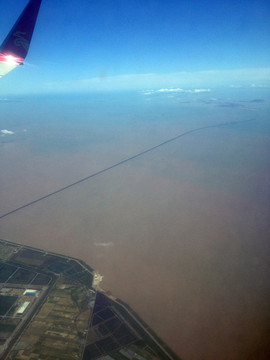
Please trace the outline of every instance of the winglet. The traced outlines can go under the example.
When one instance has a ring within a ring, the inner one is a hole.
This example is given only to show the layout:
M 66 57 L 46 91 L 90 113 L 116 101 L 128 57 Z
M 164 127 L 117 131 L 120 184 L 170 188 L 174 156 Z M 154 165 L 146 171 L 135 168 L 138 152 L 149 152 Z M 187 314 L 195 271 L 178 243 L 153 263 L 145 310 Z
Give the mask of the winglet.
M 30 0 L 7 36 L 3 42 L 0 48 L 0 68 L 0 77 L 4 75 L 13 69 L 18 65 L 22 64 L 28 52 L 29 47 L 33 33 L 40 6 L 42 0 Z

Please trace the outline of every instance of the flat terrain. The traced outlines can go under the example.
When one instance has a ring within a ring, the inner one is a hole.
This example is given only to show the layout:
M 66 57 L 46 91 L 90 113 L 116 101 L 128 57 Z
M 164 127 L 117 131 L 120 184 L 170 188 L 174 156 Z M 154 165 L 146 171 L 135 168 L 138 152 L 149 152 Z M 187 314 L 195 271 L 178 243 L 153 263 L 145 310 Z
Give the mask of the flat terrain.
M 161 359 L 168 360 L 179 359 L 154 333 L 145 332 L 146 325 L 138 319 L 135 313 L 131 315 L 131 309 L 97 290 L 99 276 L 89 266 L 78 260 L 0 240 L 1 258 L 0 270 L 2 275 L 0 286 L 0 355 L 2 359 L 15 359 L 19 360 L 30 359 L 43 359 L 66 360 L 81 359 L 85 360 L 106 358 L 113 359 L 129 359 L 148 360 Z

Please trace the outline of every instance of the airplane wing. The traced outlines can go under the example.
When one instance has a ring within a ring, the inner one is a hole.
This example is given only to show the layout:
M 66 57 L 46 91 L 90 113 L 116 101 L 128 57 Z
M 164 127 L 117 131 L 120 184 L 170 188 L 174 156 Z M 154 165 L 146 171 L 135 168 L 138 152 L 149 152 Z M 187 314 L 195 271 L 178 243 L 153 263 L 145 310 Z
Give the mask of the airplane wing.
M 0 78 L 15 68 L 19 65 L 23 65 L 23 62 L 28 52 L 31 40 L 39 10 L 40 6 L 42 0 L 30 0 L 7 36 L 0 47 Z

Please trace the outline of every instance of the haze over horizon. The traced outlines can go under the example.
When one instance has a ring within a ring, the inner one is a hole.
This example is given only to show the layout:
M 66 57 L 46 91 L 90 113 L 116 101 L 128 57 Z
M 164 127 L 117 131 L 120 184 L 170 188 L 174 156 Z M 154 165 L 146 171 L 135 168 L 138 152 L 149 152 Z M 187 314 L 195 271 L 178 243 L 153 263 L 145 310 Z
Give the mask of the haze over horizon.
M 68 0 L 63 3 L 43 0 L 28 56 L 24 67 L 17 69 L 1 80 L 0 95 L 19 93 L 43 93 L 112 90 L 141 90 L 165 88 L 205 88 L 221 86 L 269 86 L 270 80 L 269 53 L 270 29 L 269 20 L 270 6 L 268 0 L 222 1 L 217 2 L 194 0 L 187 2 L 175 0 L 123 1 L 104 0 L 100 1 L 80 1 Z M 0 34 L 6 35 L 27 2 L 26 0 L 13 1 L 2 3 L 2 17 L 0 25 Z
M 269 1 L 188 2 L 174 1 L 80 1 L 68 0 L 64 3 L 43 0 L 27 62 L 0 80 L 0 216 L 36 199 L 188 131 L 209 126 L 217 126 L 189 134 L 53 196 L 0 219 L 0 238 L 80 258 L 104 275 L 103 287 L 129 304 L 180 357 L 186 360 L 247 360 L 268 360 L 270 355 L 269 340 L 269 302 L 270 216 L 269 151 L 270 133 L 269 120 L 270 100 L 269 33 Z M 26 3 L 22 0 L 3 3 L 3 18 L 0 24 L 0 33 L 5 35 Z

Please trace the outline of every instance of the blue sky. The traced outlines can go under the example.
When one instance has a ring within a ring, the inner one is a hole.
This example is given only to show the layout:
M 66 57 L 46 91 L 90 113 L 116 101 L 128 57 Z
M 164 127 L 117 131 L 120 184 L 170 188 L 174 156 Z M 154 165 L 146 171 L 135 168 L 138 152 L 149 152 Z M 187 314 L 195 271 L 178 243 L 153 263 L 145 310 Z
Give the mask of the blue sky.
M 141 89 L 165 87 L 207 87 L 215 85 L 252 85 L 265 86 L 269 85 L 270 35 L 270 26 L 269 22 L 270 4 L 268 0 L 223 1 L 137 0 L 69 0 L 63 1 L 43 0 L 31 47 L 24 68 L 18 68 L 1 80 L 0 93 L 65 91 L 125 89 Z M 27 2 L 26 0 L 1 0 L 1 11 L 0 34 L 2 40 Z

